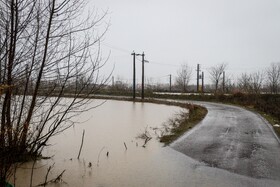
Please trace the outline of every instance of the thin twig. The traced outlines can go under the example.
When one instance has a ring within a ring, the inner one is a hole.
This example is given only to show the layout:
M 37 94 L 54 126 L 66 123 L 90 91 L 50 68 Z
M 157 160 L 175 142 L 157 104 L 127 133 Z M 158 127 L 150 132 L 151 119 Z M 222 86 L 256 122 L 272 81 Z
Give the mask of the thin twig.
M 145 147 L 148 142 L 149 141 L 153 138 L 149 137 L 147 137 L 145 140 L 144 145 L 143 143 L 142 147 Z
M 14 165 L 14 174 L 13 178 L 14 182 L 14 187 L 16 187 L 16 175 L 18 164 L 16 162 Z
M 41 186 L 45 186 L 51 183 L 55 183 L 64 182 L 65 183 L 62 179 L 62 177 L 64 173 L 66 170 L 63 170 L 57 177 L 49 181 L 45 181 L 45 182 L 38 185 L 37 186 L 37 187 Z
M 66 170 L 62 170 L 64 171 L 59 175 L 57 177 L 54 181 L 54 183 L 58 183 L 58 182 L 62 181 L 62 176 Z
M 98 155 L 97 167 L 98 165 L 99 167 L 99 160 L 101 152 L 106 148 L 104 147 L 103 146 Z
M 47 175 L 46 173 L 44 184 L 45 184 L 44 187 L 47 183 L 48 175 L 50 171 L 54 165 L 54 163 L 51 167 L 50 165 L 47 171 Z
M 127 147 L 125 141 L 124 144 L 125 148 L 127 151 Z
M 36 161 L 35 157 L 34 160 L 32 167 L 30 181 L 30 187 L 32 187 L 33 177 L 34 169 Z
M 79 159 L 83 145 L 84 139 L 85 130 L 83 130 L 82 139 L 80 149 L 79 148 L 79 153 L 77 159 Z

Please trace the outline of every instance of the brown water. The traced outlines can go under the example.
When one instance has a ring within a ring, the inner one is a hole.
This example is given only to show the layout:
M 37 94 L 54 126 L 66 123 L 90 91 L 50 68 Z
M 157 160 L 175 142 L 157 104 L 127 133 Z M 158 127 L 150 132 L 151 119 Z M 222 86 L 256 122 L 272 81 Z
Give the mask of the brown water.
M 50 143 L 53 145 L 44 152 L 44 156 L 55 156 L 49 160 L 42 160 L 37 162 L 33 178 L 33 184 L 36 185 L 44 181 L 45 175 L 49 166 L 55 163 L 54 167 L 49 177 L 50 179 L 56 176 L 65 169 L 65 173 L 62 178 L 70 186 L 113 186 L 111 185 L 122 186 L 125 184 L 137 185 L 143 183 L 147 177 L 153 180 L 149 174 L 151 169 L 153 170 L 157 169 L 151 166 L 152 163 L 157 164 L 160 160 L 157 155 L 162 148 L 162 144 L 159 143 L 152 128 L 159 127 L 173 115 L 179 112 L 182 108 L 162 105 L 137 103 L 118 101 L 107 101 L 101 106 L 88 112 L 84 113 L 74 120 L 84 122 L 77 124 L 58 136 L 54 137 Z M 28 163 L 20 167 L 28 169 L 20 169 L 17 174 L 17 179 L 16 186 L 28 186 L 31 170 L 32 163 Z M 146 148 L 142 147 L 144 140 L 136 137 L 147 130 L 148 130 L 153 139 L 147 143 Z M 83 129 L 85 130 L 85 137 L 82 151 L 80 156 L 80 160 L 77 160 Z M 103 101 L 97 100 L 92 104 L 97 104 Z M 88 167 L 90 161 L 93 167 Z M 127 150 L 124 144 L 126 144 Z
M 37 185 L 43 182 L 49 166 L 55 164 L 49 175 L 49 179 L 54 178 L 64 170 L 66 170 L 62 178 L 66 183 L 51 184 L 47 186 L 60 187 L 65 186 L 76 187 L 80 186 L 89 187 L 121 187 L 125 186 L 129 187 L 170 186 L 182 187 L 187 186 L 238 186 L 242 184 L 246 186 L 264 186 L 264 183 L 241 176 L 236 175 L 225 171 L 209 167 L 190 158 L 168 147 L 164 147 L 157 139 L 152 128 L 156 127 L 160 127 L 171 117 L 183 109 L 171 106 L 142 103 L 136 103 L 120 101 L 107 101 L 105 104 L 93 110 L 80 115 L 77 120 L 85 122 L 77 125 L 51 140 L 52 146 L 45 150 L 44 155 L 49 156 L 54 155 L 52 159 L 46 160 L 41 160 L 36 162 L 33 178 L 33 186 Z M 19 168 L 16 175 L 16 187 L 30 186 L 30 180 L 32 163 L 26 163 Z M 140 134 L 143 133 L 147 129 L 153 138 L 146 147 L 142 147 L 144 140 L 135 138 Z M 83 149 L 79 161 L 77 158 L 83 129 L 85 129 L 85 137 Z M 95 104 L 102 102 L 101 100 L 95 100 Z M 127 149 L 123 146 L 125 141 Z M 92 167 L 88 167 L 90 162 Z

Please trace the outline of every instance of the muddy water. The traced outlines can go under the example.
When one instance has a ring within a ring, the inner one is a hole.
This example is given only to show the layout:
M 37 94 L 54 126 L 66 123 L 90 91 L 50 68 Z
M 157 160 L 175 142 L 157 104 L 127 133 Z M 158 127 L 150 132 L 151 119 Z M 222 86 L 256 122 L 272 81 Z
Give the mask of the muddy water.
M 76 123 L 74 127 L 56 137 L 50 142 L 52 146 L 45 150 L 44 155 L 49 156 L 55 155 L 50 160 L 41 160 L 36 162 L 33 178 L 33 186 L 37 185 L 43 182 L 47 172 L 48 167 L 54 165 L 49 174 L 48 179 L 56 178 L 64 169 L 65 171 L 62 178 L 64 182 L 55 184 L 47 185 L 54 187 L 82 187 L 139 187 L 152 187 L 173 186 L 177 187 L 194 186 L 205 186 L 209 187 L 226 186 L 277 186 L 277 182 L 254 179 L 230 173 L 226 171 L 209 167 L 203 163 L 198 162 L 168 147 L 165 147 L 156 140 L 153 128 L 159 127 L 171 117 L 183 109 L 170 106 L 151 104 L 146 104 L 118 101 L 107 101 L 104 105 L 93 110 L 80 115 L 77 121 L 85 121 L 81 124 Z M 17 170 L 16 179 L 16 186 L 21 187 L 30 186 L 30 180 L 32 163 L 26 163 Z M 147 147 L 142 147 L 144 140 L 135 138 L 147 129 L 154 138 L 148 142 Z M 77 158 L 83 129 L 85 129 L 85 137 L 83 149 L 79 161 Z M 103 101 L 95 101 L 95 104 L 99 103 Z
M 74 120 L 83 123 L 75 123 L 74 127 L 57 136 L 49 143 L 53 145 L 44 152 L 44 156 L 54 156 L 49 160 L 43 160 L 36 162 L 33 180 L 33 184 L 36 185 L 43 182 L 48 167 L 55 163 L 49 177 L 50 179 L 56 176 L 65 169 L 63 179 L 66 183 L 59 186 L 123 186 L 127 185 L 132 186 L 144 185 L 148 181 L 159 181 L 158 176 L 159 165 L 163 164 L 164 162 L 159 154 L 162 149 L 162 145 L 156 139 L 154 128 L 160 127 L 173 115 L 179 112 L 182 108 L 162 105 L 137 103 L 118 101 L 106 101 L 102 106 L 82 114 Z M 29 180 L 31 171 L 32 163 L 27 163 L 18 170 L 17 175 L 16 186 L 28 186 L 30 182 Z M 144 140 L 136 137 L 147 130 L 153 138 L 145 147 L 142 147 Z M 83 129 L 85 130 L 85 137 L 80 159 L 77 160 Z M 104 101 L 98 100 L 92 104 L 97 104 Z M 152 172 L 157 175 L 151 175 Z

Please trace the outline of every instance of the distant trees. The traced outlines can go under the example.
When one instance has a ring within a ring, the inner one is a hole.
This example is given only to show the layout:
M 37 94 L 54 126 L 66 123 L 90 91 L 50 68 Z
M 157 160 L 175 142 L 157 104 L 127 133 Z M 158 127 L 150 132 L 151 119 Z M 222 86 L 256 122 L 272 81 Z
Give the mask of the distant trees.
M 280 82 L 280 63 L 271 63 L 270 68 L 269 66 L 266 70 L 267 78 L 267 82 L 270 89 L 271 93 L 277 94 L 279 92 Z
M 242 92 L 249 93 L 250 91 L 251 78 L 250 75 L 249 75 L 246 73 L 242 73 L 241 77 L 238 79 L 238 86 L 240 91 Z
M 265 81 L 264 73 L 260 71 L 258 71 L 251 74 L 251 76 L 252 81 L 251 82 L 251 90 L 252 90 L 251 92 L 255 94 L 260 94 L 261 92 L 261 90 L 263 85 L 264 79 Z
M 0 0 L 0 84 L 2 88 L 0 102 L 0 183 L 5 181 L 8 174 L 10 165 L 14 162 L 22 159 L 26 156 L 38 156 L 52 136 L 56 135 L 68 128 L 73 124 L 70 118 L 86 109 L 89 95 L 99 89 L 106 79 L 100 79 L 99 71 L 103 64 L 100 51 L 100 42 L 108 27 L 102 23 L 105 15 L 92 14 L 87 17 L 81 16 L 85 7 L 85 1 L 77 0 Z M 71 96 L 71 99 L 63 99 L 65 95 Z M 99 27 L 99 33 L 95 32 Z
M 235 89 L 236 86 L 233 80 L 233 76 L 228 74 L 229 75 L 225 75 L 224 90 L 223 89 L 224 93 L 233 93 Z
M 240 91 L 247 93 L 258 94 L 261 92 L 261 89 L 263 85 L 264 80 L 264 73 L 259 71 L 258 72 L 252 73 L 251 74 L 243 73 L 239 79 L 238 84 Z
M 227 66 L 228 65 L 224 63 L 220 63 L 222 64 L 219 64 L 210 68 L 209 70 L 210 78 L 213 83 L 215 87 L 215 93 L 217 92 L 219 88 L 219 84 L 220 84 L 222 79 L 222 75 L 225 70 Z
M 177 72 L 177 74 L 176 83 L 179 88 L 180 89 L 184 92 L 188 91 L 187 90 L 187 87 L 190 81 L 192 73 L 192 70 L 190 66 L 187 65 L 189 64 L 182 64 L 180 68 Z
M 209 68 L 208 73 L 210 73 L 206 75 L 206 79 L 209 78 L 214 86 L 204 85 L 206 87 L 205 91 L 212 91 L 215 93 L 231 93 L 240 92 L 252 94 L 270 93 L 275 94 L 279 94 L 280 88 L 280 63 L 271 63 L 267 68 L 258 70 L 258 71 L 248 73 L 248 72 L 243 73 L 240 75 L 234 75 L 226 74 L 227 64 L 223 63 L 215 65 Z M 177 77 L 176 81 L 177 87 L 184 92 L 187 91 L 186 87 L 188 86 L 192 75 L 191 72 L 192 72 L 191 68 L 187 65 L 182 65 L 177 72 Z

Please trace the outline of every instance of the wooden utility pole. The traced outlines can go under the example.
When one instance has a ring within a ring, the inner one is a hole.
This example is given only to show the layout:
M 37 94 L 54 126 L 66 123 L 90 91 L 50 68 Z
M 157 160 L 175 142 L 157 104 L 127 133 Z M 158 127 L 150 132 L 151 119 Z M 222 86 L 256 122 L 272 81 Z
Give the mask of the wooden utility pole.
M 223 94 L 225 91 L 225 71 L 223 71 Z
M 136 79 L 135 78 L 136 74 L 135 76 L 136 72 L 135 68 L 136 70 L 135 65 L 135 55 L 136 55 L 134 51 L 133 51 L 131 55 L 133 56 L 133 99 L 135 99 L 135 89 L 136 91 L 135 87 L 136 83 L 135 82 Z
M 141 94 L 142 98 L 143 100 L 144 98 L 144 70 L 145 56 L 144 51 L 142 54 L 142 96 Z
M 172 79 L 171 75 L 172 77 L 171 73 L 169 76 L 169 80 L 170 86 L 169 84 L 170 88 L 171 89 L 169 89 L 171 93 L 172 89 Z
M 136 56 L 140 56 L 142 54 L 137 54 L 133 51 L 131 55 L 133 56 L 133 99 L 135 99 L 136 95 L 136 67 L 135 62 L 136 60 Z
M 149 61 L 145 60 L 145 56 L 144 52 L 141 54 L 137 54 L 133 51 L 134 52 L 130 55 L 133 55 L 133 98 L 134 100 L 136 96 L 135 91 L 136 93 L 136 73 L 135 60 L 136 58 L 134 57 L 138 56 L 142 56 L 142 94 L 141 96 L 143 100 L 144 98 L 144 63 Z
M 202 72 L 202 93 L 204 93 L 204 72 Z
M 112 86 L 114 86 L 114 76 L 112 76 Z
M 200 64 L 197 64 L 197 92 L 199 92 L 199 77 L 200 79 L 199 75 L 200 69 Z

